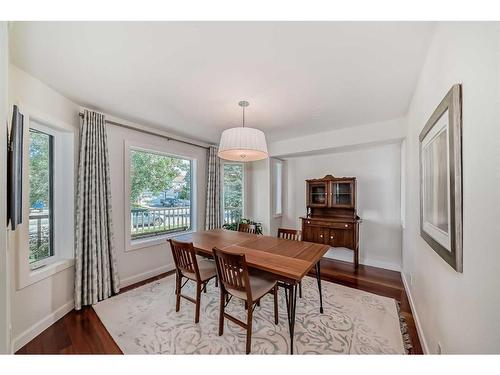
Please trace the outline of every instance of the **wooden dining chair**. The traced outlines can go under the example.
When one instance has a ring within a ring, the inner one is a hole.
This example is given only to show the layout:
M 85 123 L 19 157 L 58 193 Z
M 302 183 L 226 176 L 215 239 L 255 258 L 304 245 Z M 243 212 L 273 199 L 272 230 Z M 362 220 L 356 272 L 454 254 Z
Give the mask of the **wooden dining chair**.
M 241 223 L 239 224 L 238 225 L 238 232 L 243 232 L 247 233 L 256 234 L 256 225 L 252 224 L 245 224 Z
M 171 239 L 169 240 L 176 269 L 176 312 L 180 311 L 180 301 L 181 297 L 195 304 L 195 323 L 199 323 L 201 295 L 202 290 L 206 290 L 207 283 L 217 275 L 216 266 L 212 260 L 204 259 L 198 260 L 195 250 L 192 243 L 182 242 Z M 186 284 L 188 280 L 196 281 L 196 298 L 194 299 L 181 293 L 182 287 Z M 182 277 L 188 279 L 182 284 Z
M 292 229 L 278 228 L 278 233 L 276 237 L 290 240 L 299 241 L 301 240 L 301 232 L 300 230 Z
M 300 241 L 301 239 L 301 232 L 300 230 L 292 229 L 278 228 L 277 238 L 278 237 L 279 238 L 296 241 Z M 299 297 L 302 298 L 302 284 L 300 281 L 299 286 Z
M 249 273 L 244 254 L 236 254 L 227 252 L 213 247 L 213 252 L 220 284 L 220 304 L 219 327 L 219 336 L 223 335 L 224 323 L 224 317 L 247 330 L 246 341 L 246 354 L 249 354 L 251 350 L 251 342 L 253 310 L 262 297 L 268 293 L 273 294 L 274 298 L 274 310 L 275 324 L 278 324 L 278 291 L 277 280 L 271 277 L 263 274 L 255 275 Z M 247 308 L 247 323 L 243 322 L 230 315 L 225 312 L 225 308 L 233 296 L 245 301 Z

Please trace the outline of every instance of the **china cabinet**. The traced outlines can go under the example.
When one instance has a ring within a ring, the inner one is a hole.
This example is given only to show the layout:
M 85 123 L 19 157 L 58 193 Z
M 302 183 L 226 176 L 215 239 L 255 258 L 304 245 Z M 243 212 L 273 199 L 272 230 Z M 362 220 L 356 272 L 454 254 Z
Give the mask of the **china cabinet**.
M 302 225 L 302 239 L 306 241 L 324 244 L 334 247 L 344 247 L 354 251 L 354 262 L 356 269 L 359 264 L 359 225 L 361 220 L 357 214 L 356 205 L 356 177 L 335 177 L 329 174 L 323 178 L 317 179 L 306 180 L 306 199 L 307 213 L 305 217 L 301 217 Z

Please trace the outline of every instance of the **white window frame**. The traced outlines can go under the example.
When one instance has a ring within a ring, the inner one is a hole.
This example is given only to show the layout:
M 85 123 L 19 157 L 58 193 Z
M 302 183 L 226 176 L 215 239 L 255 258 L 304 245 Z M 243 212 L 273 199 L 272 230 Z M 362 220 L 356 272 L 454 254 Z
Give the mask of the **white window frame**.
M 23 139 L 23 222 L 12 235 L 11 239 L 17 244 L 16 261 L 17 268 L 16 279 L 17 289 L 21 289 L 57 273 L 74 265 L 74 213 L 75 191 L 74 187 L 75 179 L 74 147 L 75 139 L 74 126 L 62 122 L 47 115 L 25 107 L 19 104 L 20 111 L 24 116 Z M 53 195 L 54 199 L 53 206 L 53 249 L 54 255 L 39 262 L 29 263 L 29 132 L 30 128 L 53 136 Z
M 272 166 L 271 170 L 272 174 L 271 179 L 272 177 L 272 210 L 274 218 L 278 218 L 283 216 L 283 194 L 284 188 L 283 190 L 284 165 L 283 161 L 279 159 L 272 159 Z M 277 168 L 278 164 L 280 167 L 280 189 L 279 196 L 281 212 L 278 212 L 277 207 L 278 193 Z
M 221 160 L 221 167 L 220 165 L 221 171 L 220 175 L 221 197 L 221 204 L 220 202 L 221 210 L 221 221 L 222 221 L 221 225 L 225 225 L 224 218 L 224 201 L 225 203 L 224 194 L 224 166 L 227 165 L 234 164 L 241 165 L 243 170 L 242 191 L 242 218 L 245 218 L 246 210 L 246 167 L 245 163 L 241 162 L 236 162 Z
M 197 159 L 191 156 L 180 154 L 171 153 L 161 147 L 146 143 L 129 141 L 124 141 L 124 154 L 125 158 L 124 163 L 124 217 L 125 252 L 133 251 L 149 247 L 160 244 L 164 244 L 167 239 L 196 232 L 197 226 Z M 131 225 L 130 204 L 130 182 L 131 184 L 130 174 L 131 150 L 153 153 L 168 157 L 180 158 L 191 162 L 191 202 L 190 206 L 191 222 L 191 226 L 190 230 L 169 233 L 132 240 L 130 230 Z

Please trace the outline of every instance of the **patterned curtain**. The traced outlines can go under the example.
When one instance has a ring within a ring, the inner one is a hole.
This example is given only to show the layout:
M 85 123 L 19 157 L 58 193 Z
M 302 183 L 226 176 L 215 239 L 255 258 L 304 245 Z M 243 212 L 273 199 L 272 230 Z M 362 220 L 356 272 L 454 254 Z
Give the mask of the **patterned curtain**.
M 215 146 L 210 146 L 208 150 L 207 161 L 208 168 L 207 179 L 207 191 L 206 208 L 205 229 L 208 230 L 221 227 L 221 220 L 220 183 L 220 159 L 217 155 L 218 148 Z
M 107 142 L 104 115 L 98 113 L 85 110 L 80 129 L 80 143 L 78 177 L 76 224 L 76 237 L 75 294 L 75 309 L 79 310 L 82 306 L 94 304 L 119 292 L 119 282 L 113 244 L 113 233 L 109 168 Z

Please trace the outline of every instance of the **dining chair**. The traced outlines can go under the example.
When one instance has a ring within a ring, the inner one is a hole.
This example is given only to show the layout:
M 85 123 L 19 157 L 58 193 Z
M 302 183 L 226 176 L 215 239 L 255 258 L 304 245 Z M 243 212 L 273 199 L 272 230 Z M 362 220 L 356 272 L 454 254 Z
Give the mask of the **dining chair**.
M 171 239 L 169 240 L 176 269 L 176 312 L 180 311 L 180 301 L 181 297 L 195 304 L 195 323 L 199 323 L 201 295 L 202 290 L 206 290 L 207 283 L 217 275 L 215 262 L 207 259 L 198 259 L 192 243 L 182 242 Z M 196 298 L 194 299 L 181 293 L 182 288 L 189 280 L 196 281 Z M 182 277 L 188 279 L 182 284 Z
M 244 254 L 236 254 L 227 252 L 213 247 L 213 252 L 217 270 L 218 278 L 220 282 L 220 304 L 219 327 L 219 336 L 223 335 L 224 323 L 224 317 L 246 329 L 246 354 L 249 354 L 251 350 L 251 340 L 253 312 L 257 304 L 263 296 L 269 293 L 274 295 L 274 312 L 275 324 L 278 324 L 278 291 L 277 280 L 264 273 L 254 274 L 249 273 L 249 272 Z M 225 312 L 225 308 L 233 296 L 246 302 L 247 310 L 247 323 L 241 321 L 230 315 Z
M 256 234 L 256 225 L 252 224 L 245 224 L 241 223 L 239 224 L 238 225 L 238 232 L 243 232 L 247 233 Z
M 300 241 L 301 239 L 301 232 L 300 230 L 292 229 L 278 228 L 277 238 L 278 237 L 279 238 L 296 241 Z M 300 281 L 299 286 L 299 297 L 302 298 L 302 284 Z

